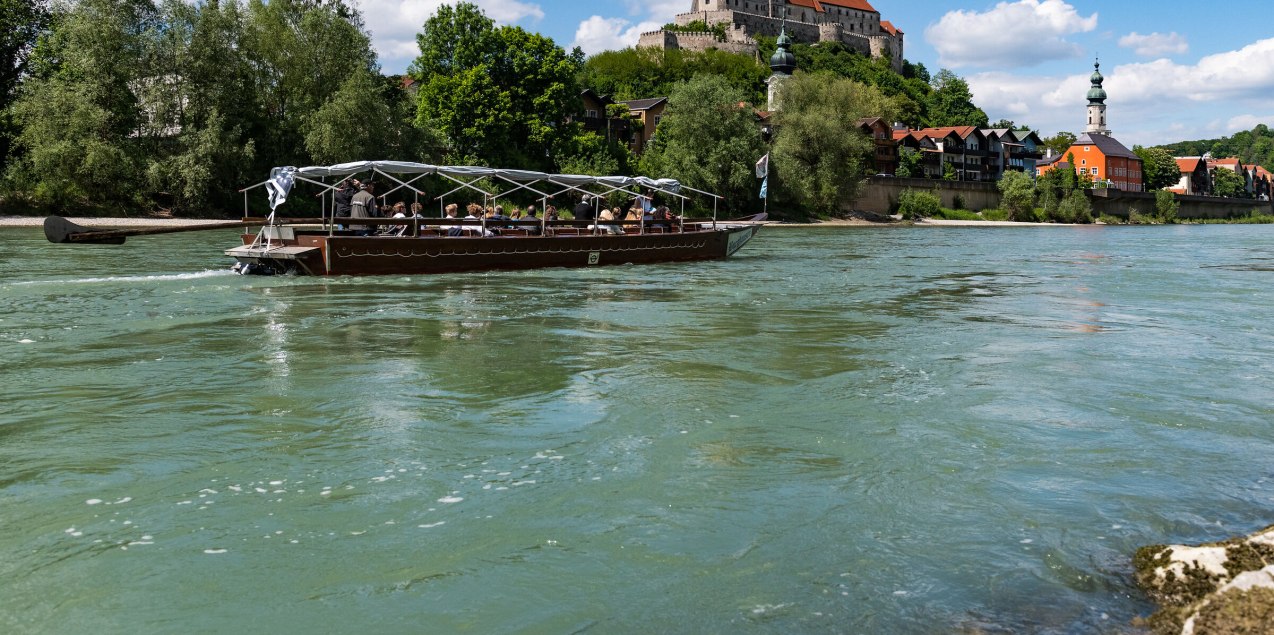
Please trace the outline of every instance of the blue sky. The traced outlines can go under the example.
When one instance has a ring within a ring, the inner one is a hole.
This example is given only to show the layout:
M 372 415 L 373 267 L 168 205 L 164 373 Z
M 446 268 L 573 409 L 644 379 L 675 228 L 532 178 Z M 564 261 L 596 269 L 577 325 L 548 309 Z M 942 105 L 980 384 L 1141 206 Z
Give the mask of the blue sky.
M 905 57 L 931 69 L 950 68 L 969 81 L 977 102 L 993 120 L 1005 118 L 1030 125 L 1046 136 L 1061 130 L 1083 132 L 1088 81 L 1094 56 L 1099 54 L 1106 81 L 1109 126 L 1123 143 L 1148 145 L 1228 135 L 1263 122 L 1274 126 L 1274 37 L 1260 3 L 1159 1 L 1013 0 L 1000 1 L 910 0 L 869 0 L 881 14 L 905 32 Z M 501 24 L 514 24 L 545 34 L 564 47 L 579 46 L 589 53 L 632 46 L 641 32 L 657 28 L 691 7 L 691 0 L 475 0 L 487 14 Z M 385 72 L 402 72 L 417 53 L 414 38 L 423 23 L 444 0 L 359 0 Z

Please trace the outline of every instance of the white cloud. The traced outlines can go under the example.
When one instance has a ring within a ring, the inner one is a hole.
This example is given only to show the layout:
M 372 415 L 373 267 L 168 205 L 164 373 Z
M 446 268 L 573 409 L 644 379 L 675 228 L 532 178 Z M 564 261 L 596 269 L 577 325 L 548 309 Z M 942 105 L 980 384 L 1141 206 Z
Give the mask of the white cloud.
M 454 0 L 361 0 L 357 5 L 371 34 L 373 46 L 377 51 L 384 73 L 401 73 L 419 53 L 415 39 L 426 21 L 442 4 L 454 4 Z M 500 24 L 536 23 L 546 16 L 540 5 L 516 0 L 471 0 L 481 8 L 485 15 Z
M 1242 114 L 1230 118 L 1226 123 L 1224 127 L 1228 134 L 1241 131 L 1249 131 L 1259 124 L 1265 124 L 1268 126 L 1274 126 L 1274 114 L 1263 116 L 1257 116 L 1249 114 Z
M 676 15 L 685 12 L 689 5 L 688 0 L 623 0 L 629 16 L 645 16 L 644 20 L 636 21 L 623 18 L 605 18 L 598 15 L 594 15 L 581 22 L 577 28 L 574 41 L 570 45 L 579 47 L 589 56 L 605 50 L 614 50 L 635 46 L 642 33 L 659 30 L 663 25 L 673 22 Z
M 1196 102 L 1213 102 L 1226 100 L 1247 99 L 1267 101 L 1274 92 L 1274 38 L 1257 41 L 1240 49 L 1206 56 L 1193 65 L 1178 64 L 1165 59 L 1143 63 L 1123 65 L 1116 68 L 1107 86 L 1110 92 L 1130 101 L 1158 101 L 1184 98 Z
M 1147 35 L 1143 35 L 1136 32 L 1132 32 L 1121 38 L 1118 43 L 1120 47 L 1133 49 L 1139 56 L 1154 57 L 1170 54 L 1183 54 L 1189 51 L 1189 47 L 1186 38 L 1175 32 L 1164 34 L 1156 32 Z
M 1070 34 L 1094 31 L 1098 22 L 1098 13 L 1083 18 L 1071 4 L 1061 0 L 1020 0 L 1016 2 L 1001 2 L 986 12 L 956 10 L 948 13 L 925 29 L 925 40 L 938 51 L 940 63 L 947 66 L 1020 67 L 1036 65 L 1049 60 L 1072 58 L 1082 54 L 1082 48 L 1062 37 Z
M 592 55 L 602 51 L 620 49 L 635 46 L 642 33 L 657 30 L 665 23 L 645 22 L 634 24 L 622 18 L 605 18 L 595 15 L 580 23 L 571 46 L 579 46 L 586 55 Z

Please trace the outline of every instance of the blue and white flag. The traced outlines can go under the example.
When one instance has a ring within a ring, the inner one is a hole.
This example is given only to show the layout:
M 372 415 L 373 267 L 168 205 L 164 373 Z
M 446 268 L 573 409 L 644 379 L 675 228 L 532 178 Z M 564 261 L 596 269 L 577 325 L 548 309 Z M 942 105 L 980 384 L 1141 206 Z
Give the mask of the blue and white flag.
M 767 197 L 768 181 L 768 177 L 763 179 L 763 180 L 760 192 L 760 199 L 766 199 Z
M 285 202 L 294 182 L 295 167 L 287 166 L 289 167 L 276 168 L 272 169 L 270 179 L 266 182 L 265 187 L 267 191 L 270 207 L 272 211 Z
M 756 164 L 755 169 L 756 177 L 765 179 L 768 175 L 768 166 L 769 156 L 767 152 Z

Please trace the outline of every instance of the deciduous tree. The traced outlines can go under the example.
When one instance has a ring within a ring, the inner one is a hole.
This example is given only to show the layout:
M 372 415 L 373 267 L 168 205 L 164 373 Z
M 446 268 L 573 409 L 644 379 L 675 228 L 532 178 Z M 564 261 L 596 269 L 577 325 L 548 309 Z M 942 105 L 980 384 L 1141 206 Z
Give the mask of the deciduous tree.
M 1133 151 L 1142 161 L 1143 183 L 1146 191 L 1152 191 L 1174 186 L 1178 184 L 1181 176 L 1180 170 L 1173 156 L 1166 150 L 1162 148 L 1144 148 L 1138 145 L 1133 147 Z
M 725 196 L 726 208 L 738 212 L 753 210 L 760 206 L 757 197 L 759 185 L 752 166 L 766 151 L 751 109 L 738 106 L 743 96 L 722 77 L 701 75 L 675 87 L 669 97 L 669 102 L 655 136 L 641 158 L 640 169 L 643 174 L 657 178 L 674 176 L 687 185 Z
M 895 103 L 875 88 L 827 73 L 798 73 L 783 84 L 783 109 L 776 114 L 778 129 L 772 154 L 779 185 L 800 205 L 818 214 L 833 214 L 858 194 L 863 177 L 871 172 L 874 147 L 871 138 L 857 127 L 855 120 L 870 116 L 879 116 L 891 120 L 896 109 Z

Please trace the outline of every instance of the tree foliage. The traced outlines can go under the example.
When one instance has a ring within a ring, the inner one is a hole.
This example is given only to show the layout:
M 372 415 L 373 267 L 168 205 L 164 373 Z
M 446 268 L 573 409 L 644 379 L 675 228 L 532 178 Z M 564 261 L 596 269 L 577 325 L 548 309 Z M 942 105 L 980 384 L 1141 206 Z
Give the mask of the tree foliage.
M 551 169 L 553 148 L 573 134 L 559 125 L 579 109 L 579 86 L 576 78 L 583 64 L 582 52 L 566 53 L 549 38 L 514 27 L 498 27 L 474 4 L 462 2 L 455 6 L 443 5 L 426 22 L 417 40 L 422 53 L 411 66 L 410 74 L 421 82 L 417 116 L 419 126 L 436 126 L 448 144 L 450 158 L 477 157 L 494 164 Z
M 1213 172 L 1213 194 L 1220 197 L 1238 198 L 1247 197 L 1245 178 L 1233 170 L 1222 167 L 1218 167 Z
M 783 84 L 783 109 L 776 114 L 778 130 L 772 153 L 778 184 L 800 205 L 819 214 L 833 214 L 858 194 L 862 180 L 871 170 L 874 145 L 870 137 L 857 128 L 855 121 L 868 116 L 892 117 L 896 107 L 893 101 L 872 87 L 825 72 L 817 73 L 798 73 Z
M 1034 221 L 1035 185 L 1029 176 L 1022 172 L 1007 171 L 997 184 L 1002 196 L 1002 207 L 1008 212 L 1010 220 L 1017 221 Z
M 724 77 L 701 75 L 673 88 L 664 114 L 656 134 L 640 160 L 641 173 L 654 177 L 674 176 L 687 185 L 725 196 L 725 206 L 734 213 L 756 209 L 758 184 L 753 171 L 753 164 L 766 152 L 751 109 L 738 106 L 743 97 Z
M 667 96 L 675 85 L 689 80 L 697 75 L 716 75 L 724 78 L 730 86 L 741 94 L 743 100 L 755 103 L 764 103 L 766 92 L 766 80 L 770 73 L 768 68 L 750 56 L 710 49 L 706 51 L 664 50 L 653 48 L 631 48 L 617 51 L 606 51 L 590 57 L 584 64 L 579 77 L 580 84 L 618 100 L 640 99 Z
M 1174 156 L 1200 156 L 1208 152 L 1215 158 L 1238 157 L 1245 164 L 1260 165 L 1274 172 L 1274 132 L 1265 124 L 1258 124 L 1249 131 L 1241 131 L 1230 137 L 1206 140 L 1186 141 L 1159 146 Z
M 62 7 L 29 58 L 29 70 L 12 113 L 22 129 L 16 138 L 25 155 L 5 172 L 11 188 L 49 205 L 135 209 L 160 206 L 186 210 L 227 208 L 239 199 L 233 188 L 273 166 L 311 162 L 305 141 L 314 126 L 330 120 L 331 101 L 350 77 L 377 78 L 375 57 L 356 11 L 339 0 L 228 1 L 193 4 L 178 0 L 82 0 Z M 359 99 L 366 109 L 384 98 L 380 92 Z
M 1153 191 L 1177 185 L 1180 180 L 1181 172 L 1172 154 L 1162 148 L 1145 148 L 1135 145 L 1132 150 L 1142 161 L 1143 183 L 1146 191 Z
M 1073 133 L 1064 131 L 1060 131 L 1051 137 L 1046 137 L 1041 139 L 1046 149 L 1051 149 L 1055 155 L 1062 155 L 1068 152 L 1070 147 L 1075 143 L 1078 137 Z

